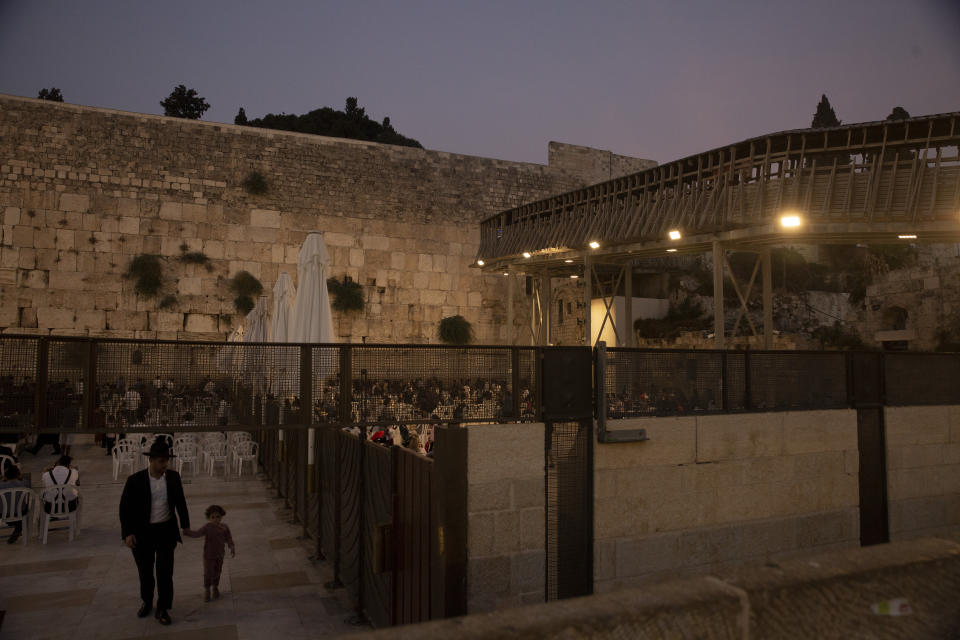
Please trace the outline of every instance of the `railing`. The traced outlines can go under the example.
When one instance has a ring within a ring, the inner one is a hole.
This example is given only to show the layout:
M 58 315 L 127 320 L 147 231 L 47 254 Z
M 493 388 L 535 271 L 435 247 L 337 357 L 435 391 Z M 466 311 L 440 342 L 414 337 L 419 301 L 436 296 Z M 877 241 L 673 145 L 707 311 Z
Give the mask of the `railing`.
M 0 340 L 0 432 L 43 431 L 108 432 L 226 430 L 283 425 L 292 427 L 324 424 L 371 426 L 534 420 L 540 415 L 536 349 L 529 347 L 444 347 L 433 345 L 317 345 L 186 342 L 1 335 Z

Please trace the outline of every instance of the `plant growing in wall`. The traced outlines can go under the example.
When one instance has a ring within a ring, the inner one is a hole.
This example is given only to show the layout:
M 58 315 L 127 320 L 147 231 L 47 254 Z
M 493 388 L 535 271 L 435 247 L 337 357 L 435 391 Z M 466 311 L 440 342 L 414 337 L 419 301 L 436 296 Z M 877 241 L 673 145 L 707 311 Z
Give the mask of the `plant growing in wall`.
M 260 173 L 256 171 L 251 171 L 241 183 L 246 192 L 252 195 L 264 195 L 269 189 L 268 184 L 265 177 Z
M 456 345 L 465 345 L 470 343 L 473 338 L 472 324 L 459 314 L 442 319 L 438 327 L 438 336 L 441 341 L 447 344 Z
M 167 295 L 162 298 L 158 304 L 158 309 L 167 309 L 171 308 L 175 306 L 177 302 L 176 296 L 172 295 Z
M 354 311 L 360 311 L 363 309 L 365 300 L 362 286 L 358 283 L 354 282 L 350 277 L 344 276 L 342 282 L 335 277 L 328 278 L 327 282 L 328 292 L 332 295 L 333 299 L 331 306 L 336 310 L 345 312 Z
M 234 306 L 237 311 L 244 315 L 248 314 L 255 306 L 254 298 L 260 295 L 263 291 L 263 287 L 259 280 L 247 271 L 240 271 L 232 277 L 229 283 L 229 288 L 234 297 Z
M 153 297 L 158 294 L 162 285 L 162 266 L 160 260 L 156 255 L 143 254 L 133 258 L 124 276 L 135 280 L 134 289 L 137 294 L 146 297 Z
M 182 253 L 179 257 L 180 262 L 187 264 L 203 265 L 208 272 L 213 270 L 213 266 L 208 256 L 202 252 L 196 251 L 188 251 L 189 247 L 184 242 L 180 248 Z

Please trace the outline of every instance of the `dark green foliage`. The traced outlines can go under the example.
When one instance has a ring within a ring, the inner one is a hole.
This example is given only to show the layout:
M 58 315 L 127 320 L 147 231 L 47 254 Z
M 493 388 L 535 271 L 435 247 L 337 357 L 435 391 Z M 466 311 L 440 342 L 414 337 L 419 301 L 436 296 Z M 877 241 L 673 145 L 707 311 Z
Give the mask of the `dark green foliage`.
M 457 345 L 465 345 L 470 343 L 473 338 L 472 328 L 470 322 L 460 315 L 447 317 L 442 319 L 438 327 L 438 336 L 441 341 L 446 344 Z
M 238 113 L 235 117 L 234 122 L 235 125 L 240 125 L 244 126 L 248 124 L 247 116 L 243 107 L 240 107 Z
M 841 121 L 837 117 L 835 112 L 825 94 L 823 94 L 817 108 L 811 124 L 811 128 L 820 128 L 837 127 L 841 125 Z
M 902 107 L 898 106 L 893 108 L 891 113 L 887 116 L 886 120 L 891 121 L 908 119 L 912 116 Z
M 342 282 L 335 277 L 332 277 L 327 280 L 328 291 L 333 298 L 331 305 L 336 310 L 345 312 L 352 311 L 359 311 L 363 309 L 365 300 L 362 286 L 354 281 L 349 277 L 345 276 Z
M 164 109 L 164 115 L 170 117 L 177 117 L 189 119 L 200 119 L 205 111 L 211 107 L 203 97 L 198 96 L 196 89 L 188 89 L 182 84 L 176 87 L 167 98 L 159 103 Z
M 234 307 L 240 314 L 245 316 L 254 308 L 255 304 L 251 296 L 245 295 L 239 295 L 234 300 Z
M 232 325 L 232 315 L 228 314 L 219 314 L 219 321 L 224 324 L 228 326 Z
M 299 116 L 292 114 L 268 114 L 261 118 L 256 118 L 245 122 L 250 126 L 345 138 L 364 140 L 389 144 L 422 148 L 420 143 L 397 132 L 392 126 L 389 118 L 384 118 L 382 124 L 370 119 L 366 114 L 364 108 L 358 106 L 356 97 L 348 97 L 343 112 L 328 107 L 324 107 Z
M 175 306 L 177 302 L 176 296 L 172 295 L 166 295 L 158 304 L 158 309 L 164 309 L 171 308 Z
M 205 265 L 209 263 L 209 259 L 203 252 L 187 252 L 182 254 L 179 258 L 181 262 L 189 264 L 196 264 Z
M 41 89 L 38 95 L 38 98 L 44 100 L 60 102 L 64 102 L 62 94 L 59 88 L 51 87 L 49 90 L 45 88 Z
M 863 341 L 855 331 L 846 329 L 839 321 L 835 321 L 832 326 L 820 326 L 811 333 L 812 337 L 818 340 L 822 347 L 848 350 L 851 349 L 863 349 L 864 345 Z
M 230 291 L 235 295 L 234 304 L 235 309 L 240 313 L 246 315 L 255 307 L 254 298 L 262 294 L 263 288 L 259 280 L 247 271 L 240 271 L 232 277 L 228 285 Z
M 131 262 L 126 273 L 126 277 L 136 279 L 134 289 L 137 294 L 146 297 L 153 297 L 157 295 L 162 285 L 162 266 L 158 256 L 146 254 L 135 257 Z
M 246 177 L 241 184 L 246 191 L 253 195 L 261 195 L 266 194 L 269 188 L 265 177 L 260 173 L 252 170 Z
M 651 318 L 639 319 L 634 322 L 634 329 L 642 338 L 677 338 L 682 331 L 694 331 L 708 329 L 712 323 L 712 319 L 706 317 L 702 309 L 690 296 L 677 303 L 671 303 L 666 317 L 659 319 Z

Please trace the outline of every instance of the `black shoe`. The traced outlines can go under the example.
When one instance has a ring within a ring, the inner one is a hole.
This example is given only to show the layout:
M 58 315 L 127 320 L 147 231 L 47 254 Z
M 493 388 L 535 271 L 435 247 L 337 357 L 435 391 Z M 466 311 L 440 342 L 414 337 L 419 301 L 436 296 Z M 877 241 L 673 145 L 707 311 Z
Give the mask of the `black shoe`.
M 7 540 L 8 544 L 15 544 L 18 540 L 21 534 L 18 532 L 14 532 L 9 536 Z
M 150 614 L 152 608 L 152 604 L 144 602 L 139 610 L 138 609 L 137 615 L 139 618 L 143 618 Z
M 168 613 L 165 609 L 160 609 L 158 608 L 155 615 L 160 624 L 165 625 L 170 625 L 172 621 Z

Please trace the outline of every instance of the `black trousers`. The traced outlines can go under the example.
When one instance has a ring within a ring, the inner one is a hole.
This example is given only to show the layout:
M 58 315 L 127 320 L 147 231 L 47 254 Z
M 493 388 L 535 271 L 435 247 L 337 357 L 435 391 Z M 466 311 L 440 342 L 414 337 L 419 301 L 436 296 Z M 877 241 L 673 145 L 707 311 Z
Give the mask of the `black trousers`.
M 168 521 L 157 524 L 150 524 L 147 532 L 137 536 L 135 547 L 132 551 L 139 573 L 141 599 L 146 603 L 152 603 L 156 585 L 157 597 L 156 608 L 168 610 L 172 607 L 173 591 L 174 552 L 177 542 L 176 520 L 171 517 Z M 154 568 L 156 568 L 156 581 L 154 577 Z

